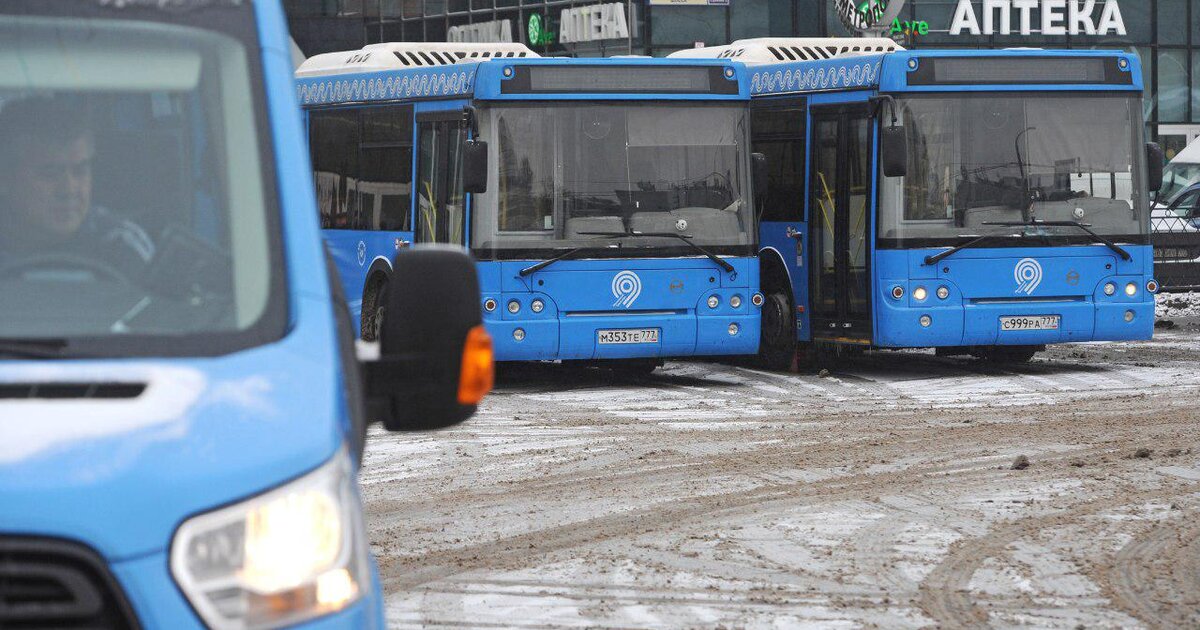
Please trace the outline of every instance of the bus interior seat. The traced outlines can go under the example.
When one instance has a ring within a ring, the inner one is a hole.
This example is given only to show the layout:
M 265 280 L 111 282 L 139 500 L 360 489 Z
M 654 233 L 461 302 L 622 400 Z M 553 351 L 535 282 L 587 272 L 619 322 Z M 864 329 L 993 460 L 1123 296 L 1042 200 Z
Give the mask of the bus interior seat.
M 569 239 L 584 238 L 589 238 L 588 232 L 622 233 L 626 232 L 624 223 L 620 217 L 614 216 L 599 216 L 597 217 L 579 217 L 567 219 L 565 223 L 565 237 Z

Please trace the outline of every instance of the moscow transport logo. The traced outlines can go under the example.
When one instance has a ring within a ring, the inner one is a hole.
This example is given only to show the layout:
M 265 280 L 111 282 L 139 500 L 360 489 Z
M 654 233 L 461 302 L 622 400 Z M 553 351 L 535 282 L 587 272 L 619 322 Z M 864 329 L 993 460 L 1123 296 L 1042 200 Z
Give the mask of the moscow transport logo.
M 625 270 L 615 275 L 612 281 L 611 289 L 613 294 L 617 299 L 613 306 L 629 309 L 638 298 L 642 290 L 642 282 L 639 276 L 632 271 Z
M 1043 269 L 1039 262 L 1031 258 L 1025 258 L 1018 262 L 1014 270 L 1014 278 L 1017 284 L 1017 288 L 1016 293 L 1030 295 L 1035 291 L 1042 281 L 1043 277 Z

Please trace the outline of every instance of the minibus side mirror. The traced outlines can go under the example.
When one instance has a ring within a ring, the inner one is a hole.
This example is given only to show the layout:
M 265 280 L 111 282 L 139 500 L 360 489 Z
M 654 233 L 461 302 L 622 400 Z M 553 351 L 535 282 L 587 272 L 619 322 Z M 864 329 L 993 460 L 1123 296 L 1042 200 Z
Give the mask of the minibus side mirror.
M 378 348 L 378 357 L 363 363 L 368 412 L 371 420 L 381 420 L 389 431 L 433 429 L 453 425 L 473 415 L 477 405 L 492 387 L 494 370 L 491 339 L 483 329 L 479 286 L 474 263 L 463 248 L 444 245 L 423 245 L 397 253 L 395 258 Z
M 756 152 L 751 153 L 752 167 L 752 175 L 753 193 L 755 197 L 759 197 L 765 194 L 768 184 L 768 178 L 767 161 L 766 157 L 763 153 Z
M 892 125 L 881 128 L 881 159 L 884 177 L 905 177 L 907 173 L 908 151 L 908 137 L 906 127 Z
M 1147 191 L 1156 192 L 1163 187 L 1165 155 L 1160 145 L 1156 143 L 1147 143 L 1146 147 L 1148 171 Z
M 488 146 L 486 141 L 472 139 L 464 142 L 463 153 L 464 189 L 466 193 L 483 193 L 487 191 L 488 168 Z

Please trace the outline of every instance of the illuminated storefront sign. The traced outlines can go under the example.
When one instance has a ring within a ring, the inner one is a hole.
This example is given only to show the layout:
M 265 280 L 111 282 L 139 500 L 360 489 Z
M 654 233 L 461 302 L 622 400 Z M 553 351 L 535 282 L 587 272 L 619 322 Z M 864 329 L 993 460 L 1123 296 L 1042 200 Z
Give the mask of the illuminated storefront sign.
M 1127 32 L 1123 17 L 1117 0 L 959 0 L 949 31 L 951 35 L 969 34 L 974 35 L 1013 34 L 1028 35 L 1039 33 L 1045 36 L 1080 35 L 1114 35 L 1125 36 Z M 1035 17 L 1038 22 L 1038 29 L 1033 28 Z
M 577 43 L 597 41 L 609 39 L 626 39 L 630 35 L 626 16 L 627 6 L 623 3 L 609 3 L 584 7 L 565 9 L 561 12 L 559 43 Z
M 836 0 L 835 10 L 843 25 L 850 31 L 865 32 L 890 28 L 898 17 L 904 5 L 904 0 Z
M 505 19 L 449 27 L 447 31 L 447 41 L 451 42 L 474 43 L 484 43 L 513 42 L 511 20 Z
M 527 27 L 528 44 L 532 46 L 548 46 L 554 43 L 555 34 L 549 30 L 547 22 L 540 14 L 533 14 L 529 16 Z

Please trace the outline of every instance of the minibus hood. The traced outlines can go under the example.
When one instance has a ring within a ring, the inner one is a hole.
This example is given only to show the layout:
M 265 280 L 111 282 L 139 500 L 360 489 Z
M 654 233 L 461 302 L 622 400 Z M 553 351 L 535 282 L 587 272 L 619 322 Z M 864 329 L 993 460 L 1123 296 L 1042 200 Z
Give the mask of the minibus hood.
M 0 534 L 72 539 L 90 546 L 112 561 L 166 550 L 178 525 L 188 517 L 258 494 L 317 467 L 335 452 L 345 438 L 343 426 L 335 421 L 340 398 L 330 366 L 338 364 L 318 349 L 332 344 L 310 343 L 300 353 L 296 334 L 289 340 L 219 358 L 179 360 L 49 361 L 0 361 L 0 442 Z M 56 398 L 20 398 L 35 385 Z

